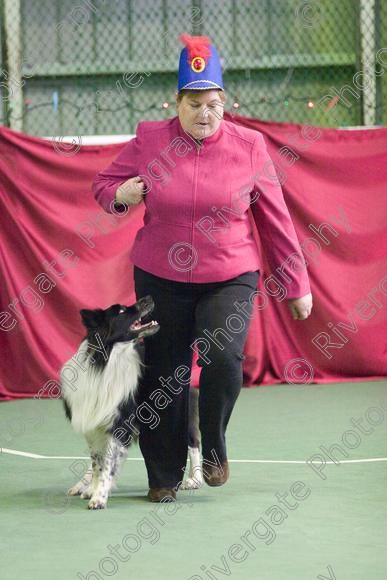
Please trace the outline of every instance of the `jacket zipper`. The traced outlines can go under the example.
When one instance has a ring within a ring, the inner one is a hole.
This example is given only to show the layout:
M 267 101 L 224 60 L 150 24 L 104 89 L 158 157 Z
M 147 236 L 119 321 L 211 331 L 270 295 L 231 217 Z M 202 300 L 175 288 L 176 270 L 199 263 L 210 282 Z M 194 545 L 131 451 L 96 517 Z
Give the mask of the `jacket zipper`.
M 194 178 L 193 201 L 192 221 L 191 226 L 191 246 L 195 249 L 193 245 L 194 230 L 195 212 L 196 204 L 197 182 L 198 167 L 199 163 L 199 158 L 200 150 L 203 145 L 196 145 L 196 150 L 194 164 Z M 188 281 L 192 283 L 193 276 L 192 272 L 193 268 L 188 271 L 189 272 Z

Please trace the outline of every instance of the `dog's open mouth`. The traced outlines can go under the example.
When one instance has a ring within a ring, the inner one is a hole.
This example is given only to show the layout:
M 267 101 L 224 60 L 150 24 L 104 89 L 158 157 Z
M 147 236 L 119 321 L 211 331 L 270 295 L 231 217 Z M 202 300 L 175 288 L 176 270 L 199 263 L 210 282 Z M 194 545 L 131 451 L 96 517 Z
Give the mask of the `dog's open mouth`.
M 150 328 L 158 325 L 157 321 L 153 320 L 149 322 L 143 322 L 140 318 L 133 323 L 129 327 L 131 331 L 139 332 Z
M 152 313 L 154 309 L 154 303 L 151 296 L 147 296 L 140 299 L 136 304 L 136 308 L 138 312 L 136 320 L 129 325 L 129 332 L 134 333 L 139 341 L 141 342 L 143 338 L 154 335 L 161 328 L 157 321 L 152 319 Z

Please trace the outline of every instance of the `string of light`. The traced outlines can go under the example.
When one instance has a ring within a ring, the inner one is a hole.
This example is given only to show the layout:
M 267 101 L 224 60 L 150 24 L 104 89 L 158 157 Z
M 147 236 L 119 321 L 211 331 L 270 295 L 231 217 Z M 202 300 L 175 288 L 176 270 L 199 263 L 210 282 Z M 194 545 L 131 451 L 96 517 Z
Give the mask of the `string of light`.
M 274 99 L 269 96 L 262 96 L 257 100 L 245 102 L 237 97 L 231 99 L 232 104 L 231 107 L 235 112 L 245 109 L 249 111 L 254 107 L 265 105 L 268 106 L 281 105 L 287 109 L 291 101 L 302 103 L 309 109 L 314 109 L 318 104 L 319 97 L 303 96 L 294 96 L 290 94 Z M 27 114 L 33 110 L 44 107 L 51 107 L 56 114 L 59 109 L 59 105 L 67 105 L 76 109 L 75 117 L 79 117 L 85 109 L 85 105 L 81 106 L 77 103 L 68 99 L 64 99 L 59 100 L 58 91 L 53 92 L 52 100 L 34 104 L 33 99 L 27 98 L 24 101 L 23 115 L 12 119 L 21 120 Z M 127 101 L 115 108 L 107 107 L 103 108 L 98 107 L 96 115 L 107 112 L 114 113 L 124 109 L 128 109 L 132 112 L 141 114 L 142 115 L 151 111 L 156 111 L 161 109 L 165 110 L 175 106 L 175 101 L 168 101 L 166 100 L 160 103 L 155 102 L 144 108 L 139 108 Z M 339 102 L 339 96 L 334 96 L 325 107 L 327 113 Z M 385 98 L 383 102 L 376 106 L 365 104 L 365 108 L 371 109 L 379 111 L 384 107 Z M 4 117 L 0 119 L 0 124 L 7 122 L 9 117 L 12 113 L 11 105 L 8 110 L 8 118 Z M 360 106 L 360 102 L 355 104 Z

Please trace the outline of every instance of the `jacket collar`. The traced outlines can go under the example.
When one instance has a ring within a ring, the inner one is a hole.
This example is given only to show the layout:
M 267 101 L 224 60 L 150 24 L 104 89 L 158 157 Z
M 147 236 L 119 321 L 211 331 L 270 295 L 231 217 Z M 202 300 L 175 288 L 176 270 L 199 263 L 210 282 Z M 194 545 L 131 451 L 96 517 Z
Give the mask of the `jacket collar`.
M 196 139 L 188 133 L 184 131 L 181 125 L 180 120 L 177 115 L 173 120 L 175 122 L 179 136 L 180 136 L 193 141 L 204 146 L 209 145 L 215 143 L 219 141 L 223 134 L 223 128 L 224 120 L 222 120 L 217 131 L 213 134 L 200 140 Z

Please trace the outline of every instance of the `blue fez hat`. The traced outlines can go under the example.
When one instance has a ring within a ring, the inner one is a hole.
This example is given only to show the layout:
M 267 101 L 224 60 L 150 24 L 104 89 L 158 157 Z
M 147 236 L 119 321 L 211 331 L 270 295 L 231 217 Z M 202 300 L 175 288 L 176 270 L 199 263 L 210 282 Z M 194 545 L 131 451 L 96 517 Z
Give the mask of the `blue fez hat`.
M 210 39 L 206 36 L 191 36 L 187 34 L 183 34 L 178 37 L 186 46 L 181 52 L 180 56 L 178 76 L 178 91 L 185 89 L 199 90 L 210 89 L 219 89 L 223 90 L 223 84 L 221 64 L 216 48 L 212 45 Z

